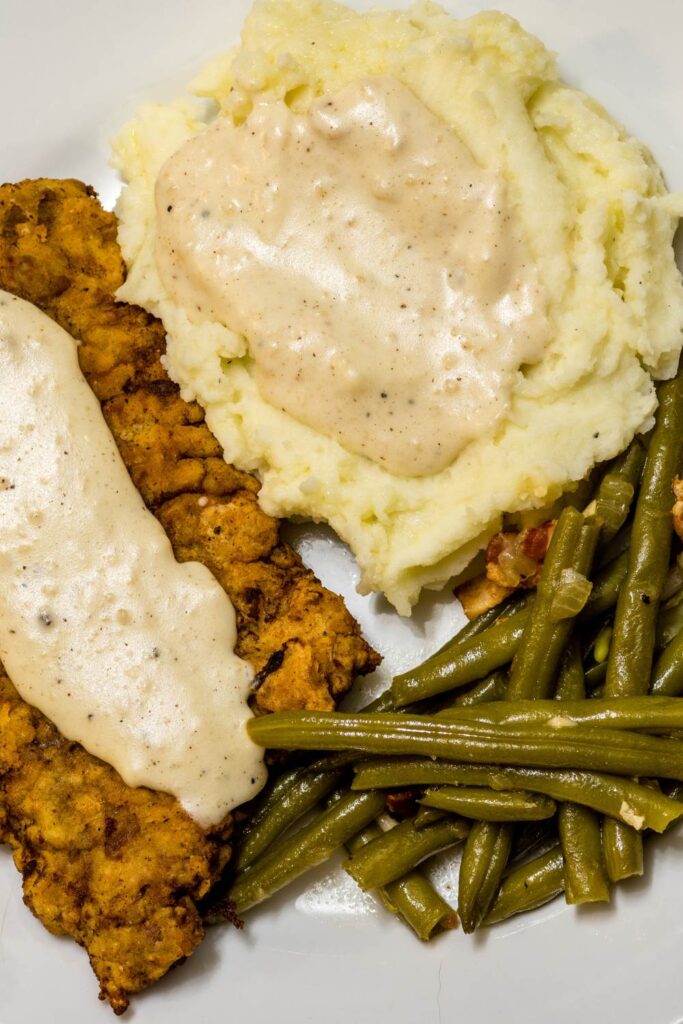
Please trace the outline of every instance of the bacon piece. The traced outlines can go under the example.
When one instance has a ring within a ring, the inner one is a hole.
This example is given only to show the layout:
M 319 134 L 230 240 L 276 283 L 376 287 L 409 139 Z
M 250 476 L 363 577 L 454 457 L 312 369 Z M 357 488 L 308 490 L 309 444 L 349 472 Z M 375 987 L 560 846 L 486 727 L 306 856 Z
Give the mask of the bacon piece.
M 532 589 L 537 585 L 543 563 L 555 526 L 555 519 L 537 526 L 525 528 L 520 531 L 505 531 L 494 534 L 486 548 L 486 568 L 485 573 L 470 580 L 456 588 L 455 595 L 461 602 L 466 615 L 470 620 L 496 606 L 517 589 Z M 683 513 L 683 501 L 680 507 Z
M 672 511 L 673 528 L 679 538 L 683 541 L 683 481 L 680 477 L 675 477 L 672 486 L 674 496 L 676 500 L 673 506 Z

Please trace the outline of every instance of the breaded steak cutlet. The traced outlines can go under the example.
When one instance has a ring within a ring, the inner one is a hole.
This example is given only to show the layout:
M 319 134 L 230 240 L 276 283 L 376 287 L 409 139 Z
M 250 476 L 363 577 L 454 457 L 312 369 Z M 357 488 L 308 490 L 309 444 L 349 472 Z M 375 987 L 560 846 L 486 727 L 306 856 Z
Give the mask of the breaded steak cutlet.
M 78 340 L 81 368 L 97 397 L 133 480 L 148 506 L 166 529 L 178 560 L 201 560 L 215 575 L 235 605 L 238 631 L 237 651 L 257 671 L 254 704 L 257 713 L 285 709 L 332 709 L 358 673 L 370 672 L 379 662 L 339 597 L 326 590 L 278 535 L 278 524 L 257 505 L 258 481 L 226 463 L 198 405 L 184 401 L 161 363 L 165 342 L 162 324 L 140 308 L 115 301 L 125 273 L 116 237 L 116 218 L 101 207 L 93 190 L 79 182 L 42 179 L 0 186 L 0 287 L 36 304 Z M 24 879 L 25 902 L 50 931 L 71 936 L 86 947 L 104 997 L 118 1014 L 126 1009 L 130 995 L 152 984 L 195 949 L 205 930 L 197 904 L 217 880 L 229 856 L 230 819 L 208 834 L 198 827 L 170 795 L 126 787 L 114 770 L 61 736 L 40 712 L 23 702 L 0 666 L 0 840 L 9 844 Z

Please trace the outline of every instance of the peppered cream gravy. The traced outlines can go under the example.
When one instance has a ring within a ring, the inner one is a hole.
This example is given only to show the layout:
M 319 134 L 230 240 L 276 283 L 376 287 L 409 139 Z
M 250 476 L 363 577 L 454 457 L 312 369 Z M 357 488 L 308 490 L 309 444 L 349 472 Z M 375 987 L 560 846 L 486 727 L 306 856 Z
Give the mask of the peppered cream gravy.
M 241 126 L 221 117 L 170 157 L 156 183 L 157 224 L 156 259 L 164 287 L 194 321 L 217 320 L 246 336 L 259 390 L 270 403 L 398 475 L 419 476 L 440 472 L 470 440 L 491 432 L 508 408 L 514 378 L 521 365 L 539 359 L 548 340 L 544 293 L 499 176 L 479 166 L 465 145 L 404 86 L 391 77 L 367 77 L 337 93 L 314 101 L 307 113 L 298 116 L 282 101 L 261 102 Z
M 173 794 L 202 827 L 216 825 L 231 809 L 253 797 L 265 780 L 262 751 L 247 738 L 248 696 L 253 670 L 234 654 L 236 634 L 233 604 L 206 567 L 197 563 L 178 564 L 163 529 L 147 509 L 129 477 L 95 397 L 79 370 L 75 341 L 36 307 L 0 290 L 0 658 L 22 698 L 39 709 L 68 737 L 113 766 L 130 786 L 146 786 Z

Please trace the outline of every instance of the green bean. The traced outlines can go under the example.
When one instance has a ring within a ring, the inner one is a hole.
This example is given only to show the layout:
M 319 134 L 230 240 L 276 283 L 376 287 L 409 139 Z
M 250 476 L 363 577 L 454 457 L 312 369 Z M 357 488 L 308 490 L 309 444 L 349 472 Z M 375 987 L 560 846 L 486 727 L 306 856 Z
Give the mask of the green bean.
M 446 812 L 437 810 L 429 807 L 421 807 L 416 813 L 412 819 L 415 828 L 419 830 L 436 821 L 442 820 L 446 816 Z
M 378 891 L 386 908 L 403 918 L 421 940 L 428 941 L 440 931 L 452 930 L 458 927 L 458 917 L 456 912 L 436 891 L 424 875 L 416 869 L 398 880 L 383 887 Z
M 514 869 L 504 879 L 494 904 L 482 923 L 486 926 L 503 921 L 519 913 L 535 909 L 543 905 L 558 896 L 564 890 L 564 869 L 563 856 L 560 848 L 556 847 L 548 852 Z
M 683 816 L 683 804 L 630 779 L 604 773 L 572 770 L 549 770 L 452 763 L 425 758 L 392 758 L 358 762 L 353 789 L 380 789 L 401 786 L 463 785 L 472 786 L 488 786 L 496 790 L 523 789 L 543 794 L 559 802 L 573 802 L 614 818 L 662 833 L 673 821 Z
M 602 852 L 601 824 L 599 817 L 591 808 L 571 803 L 563 803 L 559 809 L 558 820 L 559 833 L 564 860 L 565 882 L 565 895 L 567 903 L 573 904 L 608 901 L 610 896 L 609 880 L 607 875 Z
M 499 699 L 504 696 L 507 683 L 507 675 L 504 671 L 500 670 L 493 673 L 485 679 L 470 688 L 463 694 L 459 694 L 459 699 L 454 699 L 452 695 L 447 694 L 445 706 L 456 706 L 474 704 Z M 438 698 L 419 701 L 397 708 L 394 703 L 391 687 L 362 709 L 363 712 L 388 712 L 395 711 L 403 713 L 411 712 L 418 714 L 431 713 L 438 704 Z
M 620 590 L 614 621 L 614 632 L 607 672 L 606 691 L 607 696 L 623 696 L 647 693 L 650 676 L 655 639 L 655 627 L 660 596 L 667 577 L 672 531 L 671 509 L 673 504 L 672 481 L 680 465 L 683 440 L 683 372 L 661 386 L 655 429 L 650 443 L 635 511 L 627 576 Z
M 477 835 L 467 845 L 459 871 L 459 902 L 464 910 L 464 930 L 474 930 L 496 894 L 504 870 L 512 836 L 512 830 L 501 824 L 481 820 L 473 825 Z M 455 699 L 453 706 L 475 707 L 503 697 L 507 693 L 508 677 L 506 672 L 499 670 L 467 694 Z
M 588 475 L 578 482 L 574 489 L 565 493 L 560 500 L 560 509 L 566 506 L 570 506 L 582 512 L 589 502 L 595 498 L 596 492 L 600 477 L 604 472 L 604 466 L 596 464 L 589 473 Z
M 530 611 L 529 605 L 521 610 L 488 628 L 456 648 L 414 669 L 395 677 L 391 687 L 395 705 L 399 707 L 455 689 L 461 689 L 471 683 L 478 681 L 508 663 L 515 653 Z
M 593 661 L 593 653 L 595 645 L 602 631 L 607 624 L 611 624 L 612 618 L 609 613 L 593 620 L 589 623 L 584 625 L 582 629 L 577 634 L 576 638 L 579 643 L 583 660 L 589 664 Z
M 635 491 L 634 485 L 608 472 L 603 479 L 595 507 L 595 517 L 601 524 L 601 531 L 604 535 L 606 541 L 611 540 L 618 532 L 626 520 Z
M 641 876 L 644 871 L 644 861 L 642 836 L 639 831 L 631 827 L 631 823 L 605 818 L 602 825 L 602 845 L 606 871 L 609 879 L 615 883 L 633 877 Z M 651 788 L 649 782 L 643 782 L 644 786 Z
M 363 707 L 363 712 L 382 713 L 394 710 L 394 705 L 391 690 L 390 688 L 383 692 L 371 702 Z
M 644 861 L 642 837 L 638 831 L 623 822 L 607 818 L 603 821 L 602 834 L 602 844 L 606 869 L 610 881 L 615 882 L 642 875 L 644 870 Z
M 529 603 L 531 595 L 524 593 L 516 593 L 505 599 L 499 604 L 468 621 L 454 637 L 437 651 L 435 656 L 439 655 L 445 651 L 450 644 L 467 642 L 473 637 L 478 635 L 487 629 L 500 618 L 509 616 L 516 613 Z
M 611 475 L 616 475 L 632 484 L 634 489 L 638 487 L 643 473 L 647 451 L 647 438 L 637 434 L 629 445 L 620 455 L 616 456 L 608 470 Z
M 606 661 L 608 657 L 611 644 L 611 638 L 613 633 L 613 629 L 611 625 L 605 625 L 596 639 L 593 650 L 593 656 L 596 663 L 601 663 Z
M 603 546 L 600 546 L 596 555 L 595 565 L 598 570 L 601 570 L 623 554 L 628 551 L 630 545 L 632 529 L 632 523 L 628 522 L 610 542 Z
M 476 834 L 468 845 L 459 873 L 459 903 L 464 930 L 473 930 L 486 912 L 497 891 L 506 863 L 512 838 L 512 829 L 502 824 L 496 824 L 491 820 L 489 807 L 489 815 L 482 814 L 480 821 L 475 826 Z M 507 693 L 509 686 L 509 680 L 506 674 L 499 672 L 503 677 L 495 688 Z M 477 697 L 472 701 L 462 702 L 464 706 L 476 706 L 489 701 Z M 570 511 L 564 513 L 565 518 L 574 516 L 581 520 L 580 513 Z M 521 635 L 528 629 L 529 617 Z M 534 615 L 533 606 L 530 615 Z
M 465 693 L 459 694 L 453 702 L 453 707 L 467 707 L 504 699 L 507 688 L 507 675 L 504 671 L 500 670 L 493 673 L 485 679 L 475 685 Z
M 546 727 L 526 728 L 505 725 L 494 727 L 475 721 L 464 723 L 447 721 L 441 716 L 431 718 L 396 714 L 348 714 L 336 712 L 299 711 L 277 713 L 249 720 L 247 729 L 254 742 L 268 748 L 293 749 L 355 750 L 376 754 L 417 754 L 478 763 L 498 763 L 531 767 L 576 768 L 624 774 L 683 779 L 683 741 L 591 726 L 554 729 Z
M 669 799 L 683 801 L 683 783 L 679 782 L 666 782 L 662 790 Z
M 660 610 L 660 619 L 663 611 L 671 607 L 683 599 L 683 573 L 681 567 L 678 563 L 678 557 L 672 563 L 667 574 L 667 578 L 662 591 Z
M 579 616 L 579 621 L 590 621 L 602 615 L 616 605 L 620 589 L 627 575 L 628 561 L 628 552 L 626 551 L 596 573 L 593 583 L 593 588 L 585 607 Z
M 230 866 L 235 867 L 242 852 L 250 843 L 252 835 L 256 837 L 264 820 L 268 819 L 286 791 L 292 787 L 302 771 L 300 767 L 286 771 L 269 781 L 256 800 L 248 821 L 235 844 Z M 254 837 L 253 841 L 256 846 L 259 841 Z M 245 856 L 248 860 L 249 853 Z
M 606 869 L 609 880 L 614 883 L 636 876 L 641 876 L 644 872 L 642 839 L 640 833 L 622 822 L 606 817 L 603 822 L 603 850 Z
M 491 822 L 516 822 L 546 819 L 552 817 L 556 810 L 556 804 L 549 798 L 521 790 L 515 791 L 496 791 L 483 787 L 450 787 L 446 786 L 427 790 L 419 801 L 422 805 L 448 811 L 465 817 Z
M 472 933 L 489 910 L 497 893 L 509 856 L 513 832 L 510 825 L 497 826 L 485 821 L 477 821 L 473 825 L 464 848 L 459 874 L 458 895 L 458 911 L 463 929 L 467 933 Z
M 267 812 L 253 821 L 243 843 L 239 846 L 234 859 L 234 866 L 237 871 L 243 871 L 258 859 L 265 850 L 293 824 L 311 810 L 339 784 L 343 774 L 342 770 L 334 771 L 310 772 L 299 770 L 288 786 L 278 793 L 278 798 L 273 804 L 269 804 Z
M 560 805 L 558 813 L 558 826 L 562 850 L 565 862 L 565 896 L 568 903 L 581 903 L 609 899 L 609 885 L 602 858 L 602 838 L 600 818 L 592 809 L 572 802 L 567 802 Z M 565 655 L 555 698 L 567 700 L 585 700 L 586 692 L 583 664 L 578 643 L 573 638 Z
M 464 656 L 468 664 L 472 656 L 469 651 L 479 649 L 471 643 L 482 634 L 489 634 L 490 629 L 496 622 L 505 623 L 529 607 L 533 603 L 534 593 L 524 592 L 514 594 L 493 608 L 487 610 L 471 620 L 433 654 L 415 668 L 396 678 L 410 678 L 416 675 L 429 679 L 435 674 L 439 679 L 451 664 L 459 662 L 460 651 L 464 648 Z M 425 692 L 424 697 L 429 697 L 452 687 L 448 686 L 430 693 Z M 488 669 L 484 668 L 479 674 L 475 674 L 469 682 L 476 680 L 487 673 Z M 409 703 L 423 699 L 421 694 L 402 703 Z M 389 706 L 380 708 L 369 708 L 365 710 L 389 710 Z M 455 683 L 457 687 L 467 683 Z
M 458 918 L 456 913 L 435 890 L 421 871 L 415 869 L 399 879 L 377 889 L 377 895 L 388 910 L 406 923 L 421 940 L 427 941 L 440 931 L 457 928 Z M 349 853 L 353 853 L 383 834 L 376 823 L 372 823 L 358 835 L 346 844 Z
M 661 649 L 669 645 L 683 630 L 683 589 L 681 589 L 660 606 L 660 610 L 657 622 L 656 639 L 656 648 Z
M 602 856 L 602 835 L 600 818 L 592 809 L 572 802 L 565 802 L 560 805 L 558 813 L 558 828 L 565 865 L 565 896 L 568 903 L 583 903 L 609 899 L 609 884 L 605 871 Z M 583 663 L 578 643 L 573 638 L 565 655 L 555 698 L 567 700 L 585 700 L 586 690 Z
M 505 695 L 507 683 L 507 675 L 503 670 L 498 670 L 477 683 L 465 692 L 458 695 L 456 699 L 451 699 L 452 706 L 467 706 L 502 699 Z M 369 704 L 362 708 L 362 712 L 380 712 L 399 711 L 404 712 L 412 709 L 418 713 L 423 713 L 425 708 L 424 704 L 419 703 L 401 708 L 395 708 L 391 687 Z
M 523 823 L 515 828 L 507 873 L 515 866 L 530 859 L 532 854 L 539 855 L 557 845 L 557 828 L 555 819 L 548 819 L 541 821 Z
M 264 900 L 311 868 L 323 863 L 344 843 L 375 819 L 385 806 L 382 793 L 349 793 L 342 796 L 327 809 L 318 813 L 313 820 L 292 835 L 284 838 L 267 850 L 259 860 L 236 876 L 228 892 L 228 897 L 234 904 L 236 913 L 240 914 L 254 905 Z
M 419 830 L 415 828 L 411 820 L 407 819 L 382 834 L 351 856 L 343 866 L 363 890 L 372 890 L 390 883 L 402 877 L 429 857 L 462 841 L 469 832 L 469 824 L 449 816 Z
M 651 690 L 652 695 L 661 695 L 673 697 L 678 697 L 683 691 L 683 630 L 664 649 L 655 663 L 652 679 Z
M 461 646 L 486 631 L 498 620 L 505 623 L 533 603 L 534 594 L 529 592 L 518 592 L 497 605 L 469 621 L 456 635 L 415 669 L 406 674 L 428 674 L 432 669 L 441 671 L 442 656 L 446 654 L 451 655 L 459 650 Z M 497 699 L 505 693 L 506 673 L 494 671 L 491 675 L 460 696 L 463 704 L 475 703 Z M 387 711 L 395 709 L 391 688 L 378 700 L 362 710 L 368 711 Z M 465 653 L 466 658 L 470 658 L 469 649 Z
M 504 615 L 509 615 L 522 607 L 526 600 L 522 602 L 517 595 L 512 595 L 495 606 L 490 608 L 469 620 L 459 630 L 424 661 L 420 664 L 419 668 L 427 668 L 433 663 L 441 659 L 444 655 L 449 654 L 474 637 L 485 631 Z
M 565 508 L 560 516 L 548 550 L 539 582 L 536 600 L 533 605 L 512 664 L 508 689 L 509 700 L 547 697 L 551 695 L 560 660 L 573 626 L 573 618 L 564 618 L 559 621 L 551 621 L 552 603 L 559 587 L 563 571 L 570 568 L 585 576 L 590 570 L 599 534 L 598 526 L 586 523 L 582 514 L 571 508 Z
M 595 517 L 601 528 L 601 544 L 609 543 L 617 534 L 627 519 L 634 495 L 642 474 L 645 461 L 645 450 L 640 438 L 635 438 L 626 450 L 611 465 L 603 477 L 597 492 L 595 506 Z
M 383 887 L 378 891 L 386 907 L 403 918 L 421 940 L 428 941 L 438 932 L 458 928 L 458 917 L 456 912 L 436 891 L 424 875 L 416 869 L 398 880 Z
M 586 669 L 584 678 L 587 690 L 593 695 L 597 688 L 601 686 L 605 679 L 607 670 L 607 662 L 602 662 L 593 665 Z
M 633 523 L 627 575 L 619 591 L 605 685 L 605 697 L 619 697 L 648 693 L 656 635 L 656 622 L 660 600 L 668 572 L 672 533 L 672 481 L 679 468 L 683 443 L 683 372 L 660 387 L 656 425 L 650 441 Z M 627 877 L 642 871 L 642 841 L 637 834 L 623 825 L 610 823 L 602 832 L 609 877 Z
M 683 728 L 683 699 L 676 697 L 653 696 L 649 697 L 626 697 L 609 700 L 592 701 L 578 700 L 499 701 L 492 703 L 467 707 L 452 707 L 440 711 L 436 717 L 440 721 L 465 724 L 479 722 L 490 725 L 513 726 L 521 728 L 537 728 L 545 726 L 559 730 L 570 729 L 575 725 L 583 727 L 591 725 L 617 730 L 641 730 L 647 732 L 668 732 Z
M 585 681 L 583 664 L 579 647 L 575 639 L 571 639 L 564 653 L 561 664 L 555 696 L 557 700 L 579 700 L 585 698 Z
M 560 515 L 545 559 L 536 597 L 515 654 L 506 693 L 513 700 L 522 696 L 543 696 L 550 693 L 557 669 L 573 623 L 573 617 L 583 606 L 591 589 L 585 576 L 591 564 L 599 532 L 596 525 L 587 525 L 581 513 L 568 506 Z M 511 834 L 500 826 L 489 825 L 483 834 L 487 842 L 473 843 L 460 871 L 460 888 L 469 895 L 466 909 L 472 916 L 474 907 L 480 907 L 480 918 L 485 912 L 484 903 L 493 898 L 505 866 L 501 859 L 506 848 L 509 853 Z M 578 570 L 569 586 L 565 585 L 566 570 L 572 568 Z M 487 886 L 486 893 L 478 891 L 480 886 Z M 550 803 L 550 814 L 555 810 Z

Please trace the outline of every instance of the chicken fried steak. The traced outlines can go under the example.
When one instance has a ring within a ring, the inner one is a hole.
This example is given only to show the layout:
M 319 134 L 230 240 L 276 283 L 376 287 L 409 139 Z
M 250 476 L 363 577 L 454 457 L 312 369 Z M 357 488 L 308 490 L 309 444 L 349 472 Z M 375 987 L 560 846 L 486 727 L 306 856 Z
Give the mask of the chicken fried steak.
M 125 277 L 113 215 L 102 209 L 93 190 L 79 182 L 40 180 L 0 186 L 0 287 L 36 304 L 81 342 L 79 356 L 82 370 L 97 397 L 135 485 L 168 534 L 178 560 L 201 560 L 215 575 L 235 605 L 238 633 L 237 652 L 256 669 L 254 704 L 257 712 L 298 708 L 331 709 L 350 686 L 355 674 L 370 672 L 379 662 L 339 597 L 326 590 L 278 535 L 278 523 L 258 507 L 258 481 L 226 463 L 198 405 L 185 402 L 163 368 L 164 332 L 161 323 L 139 308 L 117 302 L 113 296 Z M 114 770 L 61 736 L 40 712 L 23 702 L 0 666 L 0 840 L 9 844 L 24 879 L 24 901 L 51 932 L 73 937 L 87 949 L 104 998 L 118 1014 L 126 1009 L 130 995 L 152 984 L 193 951 L 205 932 L 198 901 L 205 897 L 229 858 L 230 818 L 218 829 L 205 834 L 170 795 L 127 787 Z

